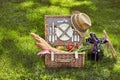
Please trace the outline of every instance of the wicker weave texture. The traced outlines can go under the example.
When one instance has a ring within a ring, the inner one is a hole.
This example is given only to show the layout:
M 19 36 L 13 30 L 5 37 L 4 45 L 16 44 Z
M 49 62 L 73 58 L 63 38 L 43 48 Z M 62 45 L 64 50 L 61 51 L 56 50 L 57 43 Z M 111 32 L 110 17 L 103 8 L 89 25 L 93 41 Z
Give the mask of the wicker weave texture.
M 83 53 L 84 54 L 80 53 L 82 54 L 78 54 L 78 58 L 76 60 L 75 55 L 76 54 L 54 54 L 54 61 L 51 60 L 51 55 L 50 54 L 45 56 L 45 63 L 47 67 L 83 67 L 84 66 L 84 62 L 85 54 Z

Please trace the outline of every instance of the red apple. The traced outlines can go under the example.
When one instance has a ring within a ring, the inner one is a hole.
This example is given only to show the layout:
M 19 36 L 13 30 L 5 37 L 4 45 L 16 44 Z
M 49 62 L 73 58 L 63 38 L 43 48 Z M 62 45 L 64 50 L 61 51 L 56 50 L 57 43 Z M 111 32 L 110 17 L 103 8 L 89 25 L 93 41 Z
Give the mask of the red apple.
M 73 46 L 74 45 L 68 45 L 67 48 L 68 51 L 72 50 Z

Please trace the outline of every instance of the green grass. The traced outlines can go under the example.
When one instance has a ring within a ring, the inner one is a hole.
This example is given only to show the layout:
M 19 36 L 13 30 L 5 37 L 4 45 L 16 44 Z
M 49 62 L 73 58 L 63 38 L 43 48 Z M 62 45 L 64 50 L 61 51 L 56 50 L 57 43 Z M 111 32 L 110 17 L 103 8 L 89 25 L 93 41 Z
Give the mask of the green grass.
M 65 0 L 0 0 L 0 80 L 119 80 L 120 70 L 120 47 L 119 43 L 120 35 L 119 36 L 120 30 L 120 1 L 118 0 Z M 81 68 L 46 68 L 44 64 L 44 58 L 41 58 L 36 55 L 37 53 L 40 49 L 35 46 L 35 42 L 29 34 L 32 32 L 34 32 L 38 34 L 44 38 L 44 15 L 48 14 L 55 15 L 69 15 L 71 14 L 73 10 L 78 10 L 85 13 L 89 15 L 92 21 L 92 26 L 90 30 L 90 32 L 95 32 L 98 36 L 102 37 L 103 35 L 102 30 L 106 30 L 115 48 L 117 53 L 117 57 L 114 61 L 111 56 L 111 53 L 108 53 L 107 49 L 105 49 L 105 55 L 104 59 L 96 63 L 97 62 L 90 61 L 86 59 L 85 63 L 85 67 Z

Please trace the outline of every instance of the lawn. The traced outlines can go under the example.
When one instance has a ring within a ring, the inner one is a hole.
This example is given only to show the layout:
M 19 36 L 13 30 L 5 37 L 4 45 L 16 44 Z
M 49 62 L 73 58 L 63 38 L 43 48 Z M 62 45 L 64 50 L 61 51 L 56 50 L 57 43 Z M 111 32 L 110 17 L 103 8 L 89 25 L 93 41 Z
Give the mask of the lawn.
M 120 46 L 119 42 L 120 38 L 119 32 L 120 34 L 120 0 L 0 0 L 0 80 L 119 80 L 120 72 Z M 53 15 L 69 15 L 71 14 L 73 10 L 78 10 L 87 14 L 90 16 L 92 23 L 92 27 L 90 28 L 90 32 L 95 32 L 99 37 L 103 37 L 103 33 L 102 30 L 106 30 L 110 38 L 117 53 L 117 58 L 114 60 L 112 57 L 110 52 L 105 50 L 105 56 L 100 62 L 89 61 L 86 56 L 85 66 L 82 68 L 46 68 L 44 64 L 44 57 L 41 58 L 36 55 L 39 50 L 40 52 L 39 48 L 35 46 L 35 42 L 31 36 L 30 35 L 31 32 L 34 32 L 38 34 L 42 37 L 44 38 L 44 15 L 48 14 Z

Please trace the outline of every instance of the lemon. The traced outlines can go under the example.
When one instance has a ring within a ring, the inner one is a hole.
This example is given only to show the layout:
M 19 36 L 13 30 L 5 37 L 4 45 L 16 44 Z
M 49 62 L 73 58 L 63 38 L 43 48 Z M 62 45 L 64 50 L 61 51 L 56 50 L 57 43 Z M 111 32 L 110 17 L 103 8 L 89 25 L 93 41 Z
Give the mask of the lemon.
M 57 49 L 61 50 L 65 50 L 67 49 L 63 46 L 57 46 Z

